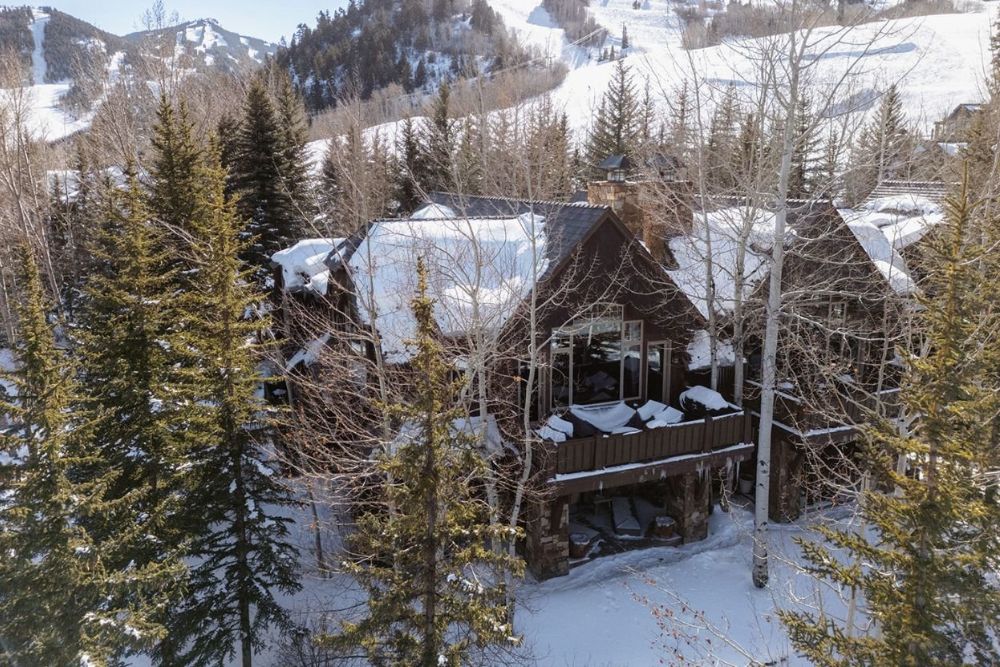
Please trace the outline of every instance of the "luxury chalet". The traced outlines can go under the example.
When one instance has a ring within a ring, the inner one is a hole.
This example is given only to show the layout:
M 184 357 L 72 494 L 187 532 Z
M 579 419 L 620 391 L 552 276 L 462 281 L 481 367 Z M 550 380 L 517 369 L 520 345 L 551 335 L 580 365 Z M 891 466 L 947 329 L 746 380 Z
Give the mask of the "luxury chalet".
M 744 385 L 736 392 L 732 344 L 734 271 L 742 264 L 744 299 L 758 301 L 767 274 L 768 214 L 736 201 L 704 211 L 666 163 L 650 178 L 629 180 L 629 161 L 618 158 L 605 162 L 608 179 L 591 183 L 584 202 L 542 202 L 436 193 L 407 219 L 376 220 L 351 239 L 311 239 L 275 255 L 277 294 L 322 308 L 321 303 L 336 304 L 327 331 L 295 332 L 285 372 L 304 373 L 339 329 L 374 331 L 363 347 L 365 356 L 405 372 L 413 326 L 409 312 L 417 256 L 426 262 L 439 332 L 459 371 L 488 378 L 473 417 L 488 420 L 494 455 L 523 454 L 530 442 L 533 489 L 525 515 L 525 557 L 537 576 L 555 576 L 597 555 L 645 545 L 670 545 L 705 538 L 714 495 L 754 453 L 760 311 L 746 314 Z M 838 211 L 829 204 L 800 202 L 791 214 L 786 285 L 789 313 L 811 324 L 781 355 L 781 381 L 776 418 L 771 511 L 775 519 L 793 519 L 805 494 L 804 458 L 858 439 L 858 426 L 892 402 L 896 379 L 876 372 L 894 351 L 907 308 L 900 305 L 915 287 L 890 233 L 919 226 L 926 231 L 935 221 L 925 200 L 903 204 L 876 200 L 855 211 Z M 716 392 L 708 388 L 708 316 L 712 310 L 720 332 L 715 361 L 721 368 Z M 738 225 L 726 216 L 739 216 L 754 237 L 737 265 L 731 241 Z M 714 271 L 715 303 L 706 301 L 707 271 Z M 714 238 L 711 264 L 706 266 L 705 224 Z M 755 465 L 742 466 L 750 482 Z

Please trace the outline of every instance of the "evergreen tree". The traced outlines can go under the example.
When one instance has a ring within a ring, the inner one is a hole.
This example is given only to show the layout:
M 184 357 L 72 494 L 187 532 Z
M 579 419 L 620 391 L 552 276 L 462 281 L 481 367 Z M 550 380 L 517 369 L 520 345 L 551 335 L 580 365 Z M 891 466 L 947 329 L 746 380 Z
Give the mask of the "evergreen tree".
M 330 220 L 336 218 L 340 207 L 344 199 L 344 190 L 345 186 L 339 159 L 341 152 L 338 143 L 338 137 L 328 141 L 321 168 L 318 198 L 322 213 Z
M 167 225 L 168 229 L 185 231 L 192 214 L 193 204 L 190 194 L 193 190 L 196 166 L 201 155 L 194 141 L 194 126 L 188 115 L 186 104 L 182 99 L 176 110 L 165 95 L 161 95 L 151 140 L 153 155 L 149 168 L 150 186 L 150 206 L 161 222 Z
M 633 155 L 639 145 L 640 116 L 639 101 L 630 69 L 622 60 L 615 64 L 615 70 L 608 88 L 602 98 L 589 138 L 587 152 L 591 164 L 596 165 L 610 155 Z
M 313 213 L 310 197 L 307 154 L 308 131 L 305 116 L 305 111 L 301 97 L 295 90 L 287 73 L 282 73 L 279 78 L 277 97 L 277 112 L 282 138 L 281 142 L 280 169 L 284 194 L 293 208 L 292 215 L 299 220 L 308 220 Z
M 761 130 L 758 117 L 752 112 L 748 112 L 741 120 L 734 168 L 738 184 L 750 182 L 759 173 L 763 152 Z
M 980 272 L 985 250 L 968 242 L 972 213 L 964 193 L 948 202 L 946 229 L 931 242 L 936 265 L 927 282 L 921 317 L 931 348 L 926 358 L 910 358 L 901 400 L 908 412 L 921 416 L 915 428 L 903 435 L 890 423 L 874 432 L 868 458 L 877 464 L 872 474 L 897 486 L 899 494 L 868 491 L 862 499 L 862 514 L 875 536 L 822 527 L 825 538 L 848 559 L 834 557 L 827 546 L 803 541 L 804 553 L 815 575 L 843 589 L 857 591 L 867 607 L 861 612 L 877 624 L 875 630 L 862 634 L 823 613 L 781 611 L 795 650 L 817 665 L 927 665 L 996 664 L 1000 657 L 996 642 L 1000 626 L 1000 588 L 994 575 L 1000 566 L 1000 507 L 996 483 L 988 471 L 997 470 L 997 375 L 993 373 L 995 314 L 984 307 L 983 295 L 995 299 L 997 274 Z M 900 475 L 893 464 L 901 454 L 915 465 L 914 475 Z
M 867 196 L 880 182 L 901 177 L 904 173 L 907 139 L 901 99 L 897 87 L 893 83 L 883 97 L 877 112 L 868 125 L 863 128 L 857 149 L 852 156 L 853 169 L 855 173 L 855 198 Z
M 623 22 L 622 29 L 621 44 L 621 48 L 622 52 L 623 52 L 630 47 L 629 37 L 628 34 L 627 27 Z
M 116 553 L 106 555 L 106 564 L 117 571 L 138 567 L 151 575 L 158 570 L 164 573 L 164 596 L 178 596 L 183 583 L 184 526 L 182 520 L 189 480 L 185 474 L 190 439 L 197 436 L 198 409 L 192 406 L 197 395 L 186 370 L 197 362 L 181 355 L 187 344 L 180 329 L 173 269 L 177 254 L 166 242 L 162 228 L 151 220 L 135 175 L 131 175 L 127 192 L 115 195 L 96 248 L 103 269 L 89 275 L 79 330 L 81 407 L 86 416 L 93 450 L 100 457 L 101 469 L 114 471 L 114 479 L 106 479 L 102 497 L 117 508 L 91 520 L 90 529 L 98 541 L 118 540 Z M 172 190 L 173 202 L 185 198 L 178 190 Z
M 687 159 L 691 151 L 691 105 L 687 81 L 681 83 L 681 88 L 676 93 L 674 101 L 670 103 L 671 116 L 670 114 L 668 135 L 670 139 L 671 150 L 683 161 Z
M 419 60 L 413 76 L 413 87 L 416 89 L 423 89 L 427 82 L 427 71 L 425 59 L 422 56 Z
M 223 167 L 230 173 L 235 169 L 236 157 L 238 149 L 238 142 L 241 132 L 239 119 L 233 114 L 226 112 L 221 117 L 216 128 L 216 135 L 219 139 L 220 151 L 220 160 Z M 227 181 L 227 195 L 232 195 L 236 188 L 231 177 Z
M 238 134 L 232 149 L 232 190 L 239 195 L 238 204 L 240 215 L 249 221 L 248 234 L 250 238 L 243 251 L 243 257 L 255 270 L 258 281 L 263 282 L 269 275 L 270 258 L 273 253 L 288 246 L 297 235 L 301 224 L 301 215 L 288 184 L 297 178 L 288 172 L 289 158 L 289 130 L 277 113 L 263 84 L 255 79 L 248 91 Z
M 461 137 L 455 155 L 455 163 L 452 189 L 457 192 L 465 194 L 481 194 L 484 176 L 483 171 L 482 156 L 480 150 L 480 129 L 473 116 L 468 116 L 461 124 Z
M 447 82 L 442 82 L 433 106 L 431 117 L 425 125 L 423 143 L 423 158 L 426 179 L 425 186 L 428 190 L 450 190 L 453 182 L 453 165 L 455 145 L 455 121 L 451 119 L 449 106 L 450 90 Z
M 819 146 L 819 140 L 815 134 L 815 129 L 812 122 L 809 99 L 805 96 L 801 96 L 795 118 L 796 123 L 794 144 L 791 159 L 791 170 L 789 174 L 788 197 L 796 199 L 805 199 L 811 197 L 815 191 L 817 175 L 816 176 L 818 158 L 816 154 Z
M 396 188 L 396 196 L 402 211 L 406 213 L 413 211 L 422 200 L 421 190 L 424 173 L 423 158 L 419 137 L 412 117 L 406 117 L 403 122 L 402 130 L 397 148 L 398 162 Z
M 233 206 L 224 196 L 225 177 L 215 153 L 200 168 L 190 251 L 199 273 L 198 290 L 189 295 L 186 307 L 188 342 L 200 360 L 198 380 L 204 394 L 198 403 L 207 411 L 198 426 L 202 431 L 189 457 L 198 477 L 187 502 L 192 512 L 191 524 L 200 526 L 188 553 L 196 560 L 190 576 L 190 593 L 170 615 L 170 638 L 160 645 L 160 661 L 169 664 L 220 664 L 238 647 L 242 666 L 250 667 L 254 653 L 265 647 L 269 629 L 291 630 L 292 622 L 274 595 L 298 591 L 295 550 L 289 543 L 287 509 L 294 501 L 266 458 L 260 439 L 268 437 L 268 421 L 256 390 L 263 380 L 258 369 L 261 353 L 251 341 L 261 340 L 268 321 L 255 315 L 265 296 L 255 289 L 239 257 L 245 245 L 239 238 L 240 224 Z
M 706 173 L 709 186 L 718 192 L 725 192 L 735 187 L 736 181 L 733 171 L 733 156 L 736 152 L 737 137 L 736 133 L 739 121 L 739 109 L 737 104 L 735 87 L 730 85 L 721 101 L 714 110 L 710 123 L 708 141 L 705 149 Z
M 838 182 L 840 171 L 840 161 L 842 148 L 841 143 L 842 137 L 836 128 L 831 128 L 823 152 L 823 158 L 819 170 L 818 186 L 816 196 L 824 198 L 833 198 L 838 190 Z
M 128 536 L 135 536 L 137 530 L 123 525 L 126 535 L 95 541 L 87 526 L 121 510 L 119 504 L 102 501 L 101 492 L 116 474 L 113 470 L 97 475 L 88 474 L 102 464 L 91 450 L 86 425 L 76 407 L 78 398 L 71 364 L 57 343 L 46 316 L 48 304 L 32 251 L 25 245 L 20 248 L 18 278 L 23 291 L 18 310 L 20 340 L 17 351 L 18 367 L 12 378 L 17 395 L 0 405 L 0 412 L 13 416 L 15 426 L 0 436 L 0 448 L 9 460 L 0 469 L 5 493 L 0 500 L 0 632 L 6 656 L 19 665 L 116 665 L 124 655 L 146 648 L 162 636 L 164 630 L 146 615 L 164 602 L 156 595 L 167 572 L 132 566 L 127 572 L 108 569 L 106 561 L 116 561 Z
M 346 624 L 340 636 L 324 638 L 326 642 L 363 648 L 372 664 L 436 666 L 468 664 L 472 650 L 515 643 L 503 573 L 508 568 L 519 574 L 521 563 L 491 546 L 512 537 L 509 527 L 490 526 L 487 506 L 477 496 L 473 480 L 486 466 L 472 438 L 453 427 L 460 415 L 456 399 L 462 387 L 449 380 L 449 367 L 436 337 L 432 300 L 427 297 L 427 275 L 422 260 L 417 260 L 418 291 L 411 305 L 417 325 L 413 365 L 415 386 L 412 401 L 391 410 L 403 426 L 403 434 L 380 454 L 374 466 L 382 476 L 391 477 L 396 483 L 378 487 L 382 502 L 361 515 L 350 546 L 360 557 L 347 566 L 369 595 L 364 619 Z

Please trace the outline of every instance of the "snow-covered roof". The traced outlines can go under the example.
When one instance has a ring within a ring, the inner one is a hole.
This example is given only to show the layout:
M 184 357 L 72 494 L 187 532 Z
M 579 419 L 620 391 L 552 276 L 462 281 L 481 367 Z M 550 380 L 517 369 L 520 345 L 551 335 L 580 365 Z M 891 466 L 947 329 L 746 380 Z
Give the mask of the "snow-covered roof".
M 301 363 L 308 366 L 314 363 L 318 360 L 323 350 L 328 343 L 331 337 L 331 333 L 326 333 L 311 341 L 293 355 L 286 364 L 285 371 L 290 371 Z
M 355 286 L 355 296 L 359 312 L 366 324 L 374 322 L 380 336 L 384 358 L 390 363 L 403 363 L 411 358 L 413 351 L 407 342 L 416 333 L 410 304 L 415 294 L 417 260 L 422 257 L 428 270 L 429 293 L 435 302 L 435 317 L 440 331 L 446 335 L 462 335 L 475 330 L 499 331 L 535 282 L 544 274 L 547 267 L 545 218 L 535 214 L 526 213 L 507 217 L 463 218 L 418 218 L 376 221 L 347 258 L 348 268 Z
M 919 241 L 935 226 L 943 221 L 944 215 L 940 204 L 928 197 L 915 194 L 898 194 L 871 199 L 856 209 L 844 209 L 839 212 L 855 236 L 880 272 L 887 280 L 894 291 L 900 294 L 911 294 L 916 288 L 908 267 L 900 251 Z
M 272 255 L 272 260 L 282 267 L 284 290 L 291 291 L 302 289 L 315 292 L 322 296 L 326 296 L 329 277 L 329 270 L 325 261 L 332 251 L 342 243 L 345 239 L 331 238 L 304 239 L 289 248 L 277 252 Z
M 916 288 L 903 259 L 883 233 L 873 224 L 862 219 L 847 219 L 848 227 L 870 258 L 873 264 L 886 279 L 892 289 L 898 294 L 906 295 L 914 292 Z
M 718 209 L 704 214 L 696 211 L 692 224 L 692 234 L 672 237 L 669 241 L 669 248 L 678 268 L 666 272 L 704 318 L 708 318 L 708 281 L 707 268 L 711 258 L 712 280 L 715 290 L 715 312 L 728 314 L 733 308 L 736 285 L 737 265 L 741 234 L 745 230 L 748 234 L 743 270 L 745 298 L 766 274 L 766 256 L 762 253 L 773 244 L 774 214 L 760 209 L 737 206 Z
M 711 341 L 708 331 L 700 329 L 694 332 L 687 348 L 689 359 L 688 366 L 689 370 L 697 370 L 711 367 Z M 735 352 L 731 341 L 725 340 L 718 340 L 716 351 L 719 365 L 724 366 L 732 366 L 735 362 Z

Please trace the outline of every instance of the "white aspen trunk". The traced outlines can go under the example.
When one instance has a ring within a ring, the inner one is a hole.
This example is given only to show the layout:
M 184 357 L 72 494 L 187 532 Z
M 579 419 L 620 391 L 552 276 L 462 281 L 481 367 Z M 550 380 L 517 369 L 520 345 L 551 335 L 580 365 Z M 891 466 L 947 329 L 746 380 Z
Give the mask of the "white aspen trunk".
M 703 223 L 705 238 L 706 304 L 710 359 L 710 389 L 718 390 L 719 365 L 718 360 L 718 331 L 715 307 L 714 259 L 712 249 L 712 237 L 708 219 L 708 195 L 705 177 L 706 167 L 704 157 L 704 126 L 703 122 L 700 89 L 693 60 L 689 50 L 688 56 L 694 78 L 695 112 L 698 139 L 695 143 L 698 168 L 698 188 L 701 199 Z
M 775 400 L 778 331 L 780 322 L 782 275 L 784 256 L 784 241 L 787 213 L 787 195 L 794 140 L 793 134 L 799 94 L 799 62 L 796 51 L 796 32 L 790 32 L 788 53 L 789 89 L 784 104 L 785 117 L 778 185 L 775 201 L 775 221 L 767 303 L 764 345 L 762 356 L 762 380 L 756 490 L 752 577 L 754 586 L 764 588 L 768 582 L 768 534 L 772 429 Z

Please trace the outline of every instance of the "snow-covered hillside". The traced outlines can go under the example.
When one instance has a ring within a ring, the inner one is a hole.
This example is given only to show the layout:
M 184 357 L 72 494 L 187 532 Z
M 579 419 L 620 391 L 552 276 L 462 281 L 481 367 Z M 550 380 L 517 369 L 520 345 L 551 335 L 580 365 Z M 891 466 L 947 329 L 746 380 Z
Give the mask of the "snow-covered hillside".
M 51 17 L 49 13 L 32 7 L 30 27 L 34 47 L 31 53 L 31 85 L 19 91 L 0 91 L 3 95 L 24 94 L 23 99 L 29 111 L 27 127 L 34 136 L 43 137 L 51 141 L 65 137 L 88 127 L 92 118 L 92 113 L 75 114 L 70 112 L 59 103 L 70 90 L 73 82 L 68 79 L 52 82 L 48 70 L 45 47 L 45 31 Z M 107 54 L 108 77 L 114 76 L 124 56 L 122 51 Z M 88 48 L 108 51 L 105 43 L 94 40 Z
M 996 11 L 988 4 L 974 4 L 967 13 L 873 22 L 837 35 L 835 28 L 820 28 L 809 40 L 817 43 L 815 79 L 820 86 L 831 84 L 849 66 L 855 73 L 843 88 L 856 100 L 874 100 L 874 94 L 893 83 L 899 84 L 907 115 L 927 127 L 961 102 L 980 101 L 985 97 L 984 81 L 989 61 L 990 22 Z M 720 93 L 730 82 L 743 89 L 757 80 L 751 55 L 759 42 L 748 38 L 689 52 L 681 48 L 681 25 L 673 10 L 679 4 L 668 0 L 644 0 L 640 9 L 634 9 L 632 0 L 604 0 L 590 4 L 589 12 L 610 33 L 609 43 L 619 48 L 622 25 L 628 26 L 630 45 L 625 61 L 634 68 L 639 78 L 649 78 L 654 96 L 663 99 L 694 70 L 705 84 L 704 94 Z M 572 126 L 580 133 L 588 127 L 598 100 L 606 88 L 615 64 L 580 58 L 575 54 L 566 60 L 571 69 L 564 82 L 551 94 L 569 115 Z M 542 28 L 548 14 L 531 0 L 489 0 L 512 27 L 529 26 L 525 34 L 534 40 L 554 39 L 562 31 Z M 835 37 L 840 44 L 829 49 Z

